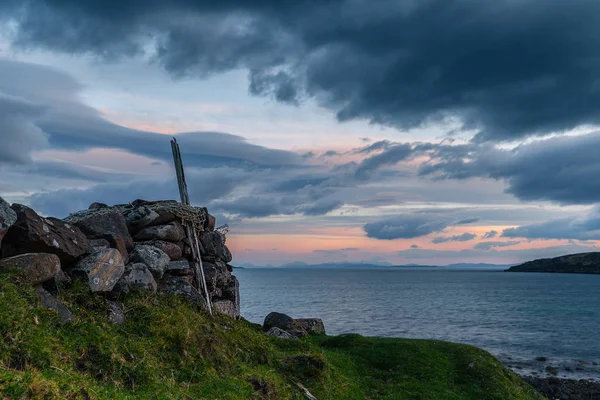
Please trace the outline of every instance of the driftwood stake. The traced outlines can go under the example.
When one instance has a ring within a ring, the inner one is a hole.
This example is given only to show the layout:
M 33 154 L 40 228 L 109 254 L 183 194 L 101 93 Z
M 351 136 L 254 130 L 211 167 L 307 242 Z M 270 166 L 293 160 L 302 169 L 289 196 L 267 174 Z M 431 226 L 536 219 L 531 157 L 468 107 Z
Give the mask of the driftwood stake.
M 208 309 L 210 315 L 212 315 L 212 310 L 210 298 L 207 287 L 202 263 L 201 254 L 199 247 L 199 243 L 195 228 L 188 222 L 185 223 L 186 234 L 190 241 L 194 262 L 193 261 L 197 286 L 203 289 Z M 189 197 L 186 184 L 184 170 L 179 145 L 174 137 L 171 141 L 171 145 L 177 178 L 181 201 L 184 205 L 190 205 Z

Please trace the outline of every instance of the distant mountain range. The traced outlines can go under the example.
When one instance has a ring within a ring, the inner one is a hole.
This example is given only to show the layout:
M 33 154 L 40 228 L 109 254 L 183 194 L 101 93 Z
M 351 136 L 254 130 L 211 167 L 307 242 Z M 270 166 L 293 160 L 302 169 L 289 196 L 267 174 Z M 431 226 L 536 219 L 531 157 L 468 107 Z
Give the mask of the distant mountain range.
M 487 268 L 492 269 L 505 269 L 515 264 L 497 264 L 475 263 L 458 263 L 441 266 L 437 265 L 429 265 L 411 264 L 395 265 L 388 263 L 370 263 L 362 262 L 356 263 L 342 262 L 311 264 L 303 262 L 294 262 L 277 266 L 269 265 L 258 265 L 246 263 L 241 263 L 236 265 L 237 267 L 246 268 L 299 268 L 314 269 L 337 268 L 413 268 L 431 268 L 478 269 L 483 269 Z

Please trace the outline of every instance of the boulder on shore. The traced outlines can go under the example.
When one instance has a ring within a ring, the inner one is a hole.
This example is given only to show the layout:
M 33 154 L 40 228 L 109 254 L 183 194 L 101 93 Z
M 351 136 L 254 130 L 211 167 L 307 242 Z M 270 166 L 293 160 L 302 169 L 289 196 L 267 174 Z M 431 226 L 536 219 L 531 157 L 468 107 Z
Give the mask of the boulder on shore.
M 19 204 L 13 204 L 12 209 L 17 215 L 17 219 L 4 237 L 2 244 L 2 257 L 9 257 L 26 253 L 47 253 L 56 254 L 60 259 L 62 266 L 66 269 L 89 250 L 89 243 L 85 235 L 76 227 L 55 218 L 43 218 L 30 208 Z
M 124 218 L 119 210 L 111 208 L 103 208 L 95 210 L 87 210 L 78 212 L 70 215 L 64 219 L 67 223 L 75 225 L 86 235 L 88 239 L 103 239 L 107 240 L 111 247 L 119 250 L 124 261 L 127 262 L 129 253 L 133 248 L 133 240 L 129 232 Z
M 61 270 L 60 259 L 55 254 L 45 253 L 27 253 L 3 259 L 0 259 L 0 271 L 8 271 L 17 273 L 28 283 L 32 285 L 39 285 L 54 278 Z
M 284 339 L 296 339 L 298 338 L 284 330 L 277 327 L 271 327 L 266 333 L 266 335 Z
M 78 262 L 70 272 L 71 276 L 86 283 L 92 292 L 108 292 L 112 291 L 124 272 L 125 266 L 122 257 L 118 249 L 112 249 L 99 250 L 89 255 Z
M 17 216 L 15 212 L 11 209 L 9 204 L 0 196 L 0 250 L 2 246 L 2 240 L 5 235 L 10 227 L 16 222 Z
M 146 265 L 148 269 L 157 280 L 162 278 L 167 267 L 170 261 L 170 259 L 168 255 L 157 247 L 145 245 L 137 245 L 129 256 L 132 263 L 142 263 Z
M 321 319 L 313 318 L 295 319 L 285 314 L 275 312 L 271 312 L 266 316 L 262 327 L 266 330 L 276 327 L 286 331 L 297 337 L 313 334 L 325 334 L 325 330 L 324 325 Z

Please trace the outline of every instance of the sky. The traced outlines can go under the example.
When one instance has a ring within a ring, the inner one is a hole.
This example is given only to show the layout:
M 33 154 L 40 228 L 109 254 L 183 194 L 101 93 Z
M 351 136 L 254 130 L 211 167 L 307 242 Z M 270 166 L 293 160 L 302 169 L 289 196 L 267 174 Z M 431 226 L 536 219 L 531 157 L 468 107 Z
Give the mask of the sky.
M 97 201 L 115 205 L 138 200 L 178 199 L 169 141 L 174 136 L 180 143 L 192 204 L 207 207 L 219 224 L 229 224 L 228 244 L 237 264 L 278 265 L 289 263 L 362 262 L 388 264 L 517 263 L 537 258 L 597 250 L 600 243 L 600 2 L 593 0 L 501 0 L 497 2 L 429 0 L 275 0 L 174 0 L 167 3 L 156 0 L 7 0 L 0 3 L 0 195 L 8 201 L 28 204 L 40 213 L 62 218 Z

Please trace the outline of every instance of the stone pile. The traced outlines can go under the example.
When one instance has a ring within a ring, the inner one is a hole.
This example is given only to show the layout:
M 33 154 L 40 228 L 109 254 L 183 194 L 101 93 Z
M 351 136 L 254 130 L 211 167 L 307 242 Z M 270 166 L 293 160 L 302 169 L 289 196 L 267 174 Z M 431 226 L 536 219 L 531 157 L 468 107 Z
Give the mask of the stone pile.
M 182 296 L 204 308 L 206 304 L 199 282 L 201 277 L 196 277 L 192 249 L 193 244 L 186 233 L 185 223 L 193 225 L 198 235 L 201 258 L 211 303 L 215 311 L 240 318 L 239 284 L 231 268 L 232 255 L 225 243 L 225 235 L 215 230 L 215 220 L 206 209 L 184 206 L 174 201 L 147 202 L 139 199 L 129 204 L 110 206 L 95 202 L 86 210 L 72 214 L 63 220 L 43 217 L 30 208 L 19 204 L 9 205 L 0 198 L 0 270 L 18 271 L 26 283 L 36 286 L 43 304 L 58 311 L 64 322 L 72 320 L 70 313 L 51 294 L 59 285 L 72 279 L 81 280 L 94 292 L 106 297 L 110 320 L 121 323 L 124 315 L 118 301 L 121 296 L 133 290 L 157 291 Z

